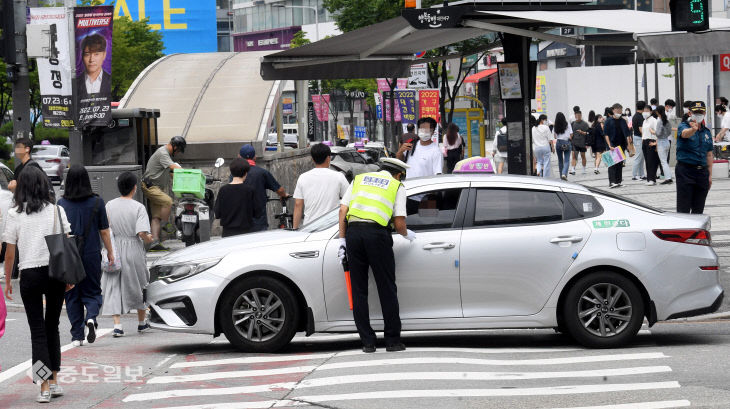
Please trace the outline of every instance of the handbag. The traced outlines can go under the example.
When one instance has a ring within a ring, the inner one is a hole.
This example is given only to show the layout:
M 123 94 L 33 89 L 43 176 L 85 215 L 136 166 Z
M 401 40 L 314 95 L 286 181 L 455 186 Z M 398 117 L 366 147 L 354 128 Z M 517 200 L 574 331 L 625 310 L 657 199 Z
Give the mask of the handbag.
M 629 157 L 631 157 L 635 156 L 636 152 L 635 147 L 632 142 L 627 145 L 628 154 L 629 152 Z
M 54 233 L 56 230 L 56 219 L 60 227 L 60 233 L 45 236 L 45 240 L 49 251 L 49 278 L 68 284 L 76 284 L 82 281 L 86 276 L 83 264 L 75 238 L 67 236 L 64 230 L 58 205 L 55 205 L 54 222 Z

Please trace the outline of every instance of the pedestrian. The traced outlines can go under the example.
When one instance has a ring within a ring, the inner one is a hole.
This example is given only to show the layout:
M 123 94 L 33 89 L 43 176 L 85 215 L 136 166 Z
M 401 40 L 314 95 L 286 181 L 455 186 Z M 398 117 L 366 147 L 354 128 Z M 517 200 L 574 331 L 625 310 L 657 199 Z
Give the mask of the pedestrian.
M 657 122 L 656 115 L 656 110 L 650 110 L 650 106 L 646 106 L 643 113 L 644 121 L 642 124 L 642 153 L 644 157 L 646 166 L 646 174 L 647 180 L 646 185 L 651 186 L 656 185 L 657 172 L 660 161 L 657 150 L 656 126 Z
M 408 164 L 410 170 L 408 174 L 410 178 L 429 176 L 443 173 L 443 156 L 437 144 L 433 142 L 432 137 L 438 123 L 431 117 L 419 118 L 417 122 L 419 142 L 413 143 L 407 143 L 402 144 L 396 155 L 398 159 Z
M 8 189 L 12 192 L 14 192 L 20 175 L 25 168 L 32 166 L 42 170 L 40 166 L 36 161 L 32 159 L 31 154 L 33 143 L 29 138 L 18 138 L 15 143 L 15 156 L 16 162 L 20 162 L 15 169 L 13 180 L 9 181 Z
M 44 172 L 37 167 L 31 166 L 25 168 L 18 178 L 14 193 L 14 206 L 8 214 L 3 239 L 7 246 L 4 263 L 5 273 L 5 297 L 12 301 L 13 288 L 11 278 L 16 246 L 19 253 L 20 293 L 30 330 L 32 350 L 32 362 L 34 382 L 40 384 L 40 392 L 35 401 L 46 404 L 54 397 L 63 395 L 64 391 L 56 381 L 61 362 L 61 351 L 59 329 L 59 320 L 64 300 L 64 293 L 74 287 L 49 277 L 49 252 L 45 239 L 48 235 L 60 233 L 59 224 L 67 233 L 71 228 L 62 207 L 53 205 L 53 199 L 50 193 L 51 187 Z
M 504 166 L 507 160 L 509 144 L 508 146 L 507 124 L 506 117 L 503 117 L 500 121 L 502 125 L 495 134 L 492 155 L 497 168 L 497 174 L 503 174 Z
M 673 130 L 665 111 L 665 106 L 658 106 L 656 111 L 657 115 L 656 133 L 657 143 L 657 151 L 664 179 L 660 184 L 669 184 L 673 183 L 672 174 L 668 161 L 668 152 L 670 148 L 670 140 Z
M 573 147 L 571 162 L 570 174 L 575 176 L 578 157 L 580 155 L 583 168 L 582 174 L 586 174 L 586 166 L 587 162 L 586 155 L 587 150 L 586 145 L 586 140 L 590 127 L 588 123 L 582 119 L 582 113 L 579 111 L 575 113 L 575 121 L 571 123 L 571 128 L 573 131 L 572 143 Z
M 446 164 L 446 173 L 451 174 L 457 162 L 464 158 L 464 142 L 459 133 L 459 127 L 452 122 L 447 127 L 447 129 L 443 139 L 443 149 L 445 154 Z
M 575 121 L 576 119 L 575 114 L 580 111 L 580 107 L 576 105 L 572 109 L 572 113 L 569 118 L 569 122 L 571 123 Z
M 603 115 L 597 114 L 591 130 L 593 141 L 592 150 L 595 162 L 594 174 L 600 174 L 599 166 L 602 160 L 602 155 L 608 148 L 604 127 L 605 125 L 605 119 Z
M 102 290 L 104 297 L 102 311 L 102 315 L 112 315 L 114 322 L 113 338 L 125 336 L 120 316 L 136 309 L 138 320 L 138 332 L 147 331 L 150 327 L 146 320 L 147 307 L 143 295 L 143 289 L 149 284 L 149 273 L 145 259 L 144 243 L 150 243 L 154 240 L 150 233 L 150 225 L 146 210 L 143 205 L 134 199 L 137 189 L 138 179 L 132 172 L 122 172 L 117 179 L 117 186 L 121 196 L 110 201 L 106 206 L 106 212 L 110 227 L 114 235 L 114 246 L 118 253 L 116 257 L 121 265 L 121 270 L 115 271 L 105 271 L 102 276 Z
M 306 172 L 299 176 L 294 193 L 295 205 L 293 219 L 293 226 L 295 230 L 315 220 L 337 208 L 349 185 L 344 175 L 340 172 L 330 169 L 331 151 L 329 147 L 320 143 L 311 148 L 310 154 L 314 163 L 314 169 Z
M 684 101 L 683 104 L 683 114 L 681 120 L 681 122 L 687 122 L 688 120 L 691 116 L 690 108 L 693 104 L 693 101 Z M 679 140 L 679 136 L 678 134 L 678 138 Z
M 612 107 L 612 116 L 606 119 L 604 129 L 606 137 L 608 148 L 612 150 L 620 148 L 625 152 L 631 135 L 626 122 L 621 116 L 622 108 L 621 104 L 615 103 Z M 615 188 L 623 186 L 622 181 L 622 172 L 626 161 L 624 160 L 608 168 L 609 180 L 609 188 Z
M 536 159 L 536 166 L 537 176 L 545 178 L 549 178 L 551 169 L 550 165 L 552 153 L 555 149 L 555 141 L 552 133 L 546 123 L 548 118 L 545 114 L 541 114 L 538 118 L 538 124 L 532 128 L 533 153 Z
M 652 112 L 655 110 L 658 105 L 658 99 L 656 98 L 651 98 L 650 101 L 650 108 Z
M 241 147 L 239 151 L 239 157 L 245 159 L 250 165 L 244 184 L 253 188 L 254 192 L 254 214 L 256 215 L 253 220 L 253 232 L 263 231 L 268 229 L 268 218 L 266 206 L 268 199 L 266 189 L 274 192 L 282 199 L 288 198 L 285 188 L 281 186 L 271 173 L 267 170 L 256 165 L 255 159 L 256 153 L 254 148 L 251 144 L 246 144 Z
M 717 105 L 715 109 L 716 115 L 721 118 L 720 123 L 720 131 L 716 134 L 715 139 L 716 142 L 730 142 L 730 133 L 727 132 L 730 128 L 730 113 L 727 112 L 727 108 L 723 105 Z
M 215 201 L 214 208 L 214 212 L 215 218 L 220 219 L 220 223 L 222 227 L 222 238 L 248 233 L 252 231 L 254 227 L 253 222 L 254 218 L 261 215 L 255 214 L 254 207 L 254 199 L 255 193 L 253 188 L 245 183 L 250 166 L 246 160 L 242 158 L 236 158 L 231 163 L 229 167 L 232 178 L 231 182 L 221 187 Z
M 722 96 L 720 98 L 719 96 L 720 104 L 722 105 L 727 109 L 725 110 L 729 110 L 728 101 L 728 100 L 726 97 Z
M 142 190 L 149 203 L 150 211 L 152 236 L 154 240 L 148 251 L 169 251 L 166 247 L 162 245 L 160 235 L 163 222 L 168 232 L 174 231 L 174 227 L 169 224 L 169 219 L 173 203 L 173 199 L 166 193 L 170 188 L 171 179 L 170 172 L 182 167 L 171 159 L 178 153 L 184 153 L 186 146 L 186 140 L 181 136 L 174 136 L 167 144 L 160 147 L 151 155 L 144 173 L 142 185 Z
M 370 325 L 368 301 L 368 272 L 371 267 L 377 285 L 384 324 L 386 351 L 391 352 L 401 351 L 406 349 L 400 338 L 401 325 L 397 295 L 395 260 L 393 250 L 393 237 L 389 226 L 393 225 L 393 230 L 412 242 L 416 237 L 414 233 L 406 228 L 406 193 L 401 182 L 409 166 L 398 159 L 385 158 L 381 160 L 382 171 L 357 175 L 341 201 L 339 216 L 339 231 L 340 245 L 338 256 L 342 260 L 346 257 L 349 265 L 353 299 L 353 316 L 363 347 L 363 351 L 367 353 L 375 352 L 376 335 Z
M 70 233 L 83 239 L 83 244 L 79 251 L 85 271 L 86 277 L 71 290 L 65 293 L 66 309 L 71 326 L 72 341 L 74 346 L 82 346 L 85 338 L 88 343 L 93 343 L 96 338 L 95 330 L 98 326 L 97 318 L 103 302 L 101 284 L 101 249 L 102 241 L 107 251 L 109 261 L 113 264 L 114 258 L 108 220 L 103 199 L 93 193 L 87 170 L 81 165 L 72 165 L 65 180 L 64 196 L 59 200 L 58 205 L 64 209 L 71 227 Z M 84 337 L 85 327 L 88 333 Z
M 672 99 L 667 99 L 664 104 L 665 112 L 667 117 L 670 122 L 675 118 L 677 118 L 675 110 L 676 108 L 676 102 Z
M 642 127 L 644 120 L 649 116 L 644 114 L 648 107 L 645 101 L 637 101 L 636 106 L 637 111 L 631 119 L 631 130 L 632 134 L 630 143 L 633 145 L 635 151 L 635 155 L 633 159 L 632 170 L 632 180 L 636 181 L 641 180 L 646 180 L 645 164 L 645 160 L 642 148 Z
M 553 131 L 556 141 L 556 150 L 558 158 L 559 170 L 561 179 L 566 180 L 569 170 L 572 147 L 571 141 L 573 136 L 572 129 L 562 112 L 558 112 L 555 119 Z
M 402 134 L 400 138 L 400 144 L 407 143 L 411 143 L 417 141 L 418 136 L 415 132 L 415 125 L 411 123 L 407 124 L 406 128 L 407 132 Z
M 677 165 L 675 169 L 677 188 L 677 212 L 684 213 L 703 214 L 705 201 L 712 184 L 713 146 L 713 142 L 710 130 L 705 125 L 706 105 L 701 101 L 695 101 L 690 108 L 691 116 L 680 124 L 678 128 L 677 153 Z

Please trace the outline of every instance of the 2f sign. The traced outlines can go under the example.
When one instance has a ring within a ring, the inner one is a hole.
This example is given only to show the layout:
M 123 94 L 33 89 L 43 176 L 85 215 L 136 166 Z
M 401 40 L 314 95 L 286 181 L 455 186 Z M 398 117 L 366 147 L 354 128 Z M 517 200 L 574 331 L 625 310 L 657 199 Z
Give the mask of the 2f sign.
M 721 71 L 730 71 L 730 54 L 721 54 L 720 57 L 720 67 Z

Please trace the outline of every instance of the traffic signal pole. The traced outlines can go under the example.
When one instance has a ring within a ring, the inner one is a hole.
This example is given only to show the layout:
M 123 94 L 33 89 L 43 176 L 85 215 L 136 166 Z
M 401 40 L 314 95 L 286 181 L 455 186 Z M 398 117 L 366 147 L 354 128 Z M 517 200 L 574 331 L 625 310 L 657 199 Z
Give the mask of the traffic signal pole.
M 13 109 L 13 140 L 25 137 L 30 137 L 31 128 L 30 121 L 30 90 L 28 60 L 26 50 L 26 14 L 27 0 L 13 0 L 13 5 L 15 49 L 16 63 L 15 61 L 16 77 L 12 87 Z
M 76 164 L 83 165 L 84 151 L 82 132 L 78 127 L 78 113 L 77 88 L 76 79 L 77 75 L 76 68 L 76 45 L 75 38 L 74 9 L 76 2 L 75 0 L 64 0 L 64 6 L 66 9 L 67 21 L 69 44 L 69 49 L 71 68 L 72 108 L 73 127 L 69 131 L 70 165 Z M 58 35 L 64 35 L 63 33 Z

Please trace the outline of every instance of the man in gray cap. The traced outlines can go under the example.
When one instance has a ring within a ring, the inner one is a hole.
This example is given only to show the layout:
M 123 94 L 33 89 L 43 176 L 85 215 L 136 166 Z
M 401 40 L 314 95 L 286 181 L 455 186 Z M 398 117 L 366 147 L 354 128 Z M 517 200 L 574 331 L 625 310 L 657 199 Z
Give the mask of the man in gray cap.
M 381 162 L 382 171 L 357 175 L 341 200 L 339 226 L 340 248 L 338 254 L 341 260 L 347 258 L 350 268 L 353 302 L 353 315 L 363 346 L 363 351 L 367 353 L 375 352 L 376 334 L 370 325 L 368 303 L 368 269 L 371 268 L 377 285 L 383 315 L 386 350 L 392 352 L 406 350 L 400 339 L 401 324 L 395 279 L 395 260 L 393 250 L 392 228 L 411 242 L 417 237 L 406 227 L 406 192 L 400 181 L 404 178 L 409 166 L 400 160 L 392 158 L 383 158 Z

